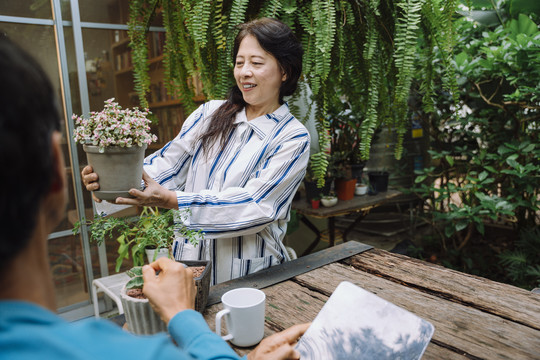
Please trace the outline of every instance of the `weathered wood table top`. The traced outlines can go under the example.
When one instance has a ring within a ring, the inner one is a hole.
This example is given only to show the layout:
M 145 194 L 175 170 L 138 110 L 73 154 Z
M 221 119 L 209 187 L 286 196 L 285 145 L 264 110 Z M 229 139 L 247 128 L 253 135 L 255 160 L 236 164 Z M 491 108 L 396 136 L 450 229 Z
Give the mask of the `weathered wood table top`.
M 287 263 L 286 267 L 258 276 L 234 280 L 211 288 L 208 306 L 203 315 L 211 328 L 215 328 L 215 315 L 223 306 L 218 302 L 221 294 L 232 288 L 250 286 L 261 288 L 267 294 L 265 337 L 296 324 L 312 321 L 337 286 L 342 281 L 349 281 L 431 322 L 435 328 L 435 333 L 424 355 L 423 359 L 540 359 L 540 295 L 519 288 L 451 270 L 434 264 L 373 248 L 357 242 L 351 241 Z M 243 355 L 252 349 L 234 348 L 238 353 Z

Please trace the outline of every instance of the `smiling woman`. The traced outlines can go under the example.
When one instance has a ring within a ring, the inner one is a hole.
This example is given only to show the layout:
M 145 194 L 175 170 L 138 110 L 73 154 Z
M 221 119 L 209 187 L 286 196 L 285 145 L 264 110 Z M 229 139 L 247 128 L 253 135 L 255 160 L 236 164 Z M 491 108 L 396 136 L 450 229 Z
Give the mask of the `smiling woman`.
M 133 189 L 129 192 L 132 198 L 117 198 L 116 203 L 183 209 L 189 209 L 191 216 L 181 221 L 189 229 L 203 231 L 204 239 L 195 247 L 179 235 L 172 246 L 176 260 L 212 260 L 212 284 L 247 275 L 289 260 L 289 256 L 282 242 L 286 232 L 292 198 L 304 176 L 309 156 L 310 137 L 304 126 L 291 114 L 282 96 L 291 95 L 296 89 L 302 66 L 302 47 L 288 26 L 277 20 L 264 18 L 241 25 L 233 50 L 235 84 L 230 90 L 226 101 L 211 101 L 203 105 L 189 116 L 177 137 L 160 150 L 145 159 L 143 179 L 146 185 L 144 191 Z M 88 190 L 96 190 L 98 176 L 88 167 L 83 170 L 83 177 Z

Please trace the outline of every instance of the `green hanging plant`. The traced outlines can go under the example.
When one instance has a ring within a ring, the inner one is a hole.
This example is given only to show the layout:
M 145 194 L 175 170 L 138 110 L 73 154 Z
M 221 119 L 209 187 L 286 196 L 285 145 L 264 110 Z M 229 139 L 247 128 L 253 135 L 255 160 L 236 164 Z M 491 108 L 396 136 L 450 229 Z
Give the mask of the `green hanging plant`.
M 311 87 L 314 96 L 308 100 L 316 104 L 316 123 L 320 153 L 312 154 L 310 166 L 321 186 L 324 182 L 328 160 L 327 148 L 331 142 L 330 126 L 331 116 L 328 112 L 334 102 L 346 100 L 358 115 L 359 122 L 354 130 L 361 134 L 358 159 L 369 159 L 372 137 L 378 128 L 385 125 L 397 132 L 396 158 L 400 158 L 403 150 L 403 137 L 409 126 L 407 105 L 412 79 L 421 73 L 420 85 L 426 109 L 432 109 L 434 71 L 430 61 L 436 51 L 444 53 L 444 66 L 443 83 L 457 105 L 457 87 L 452 64 L 452 50 L 455 39 L 452 20 L 457 4 L 457 0 L 367 0 L 363 1 L 341 0 L 271 0 L 263 2 L 251 0 L 209 0 L 205 1 L 187 0 L 133 0 L 130 5 L 129 35 L 131 39 L 136 87 L 142 106 L 147 105 L 146 98 L 149 88 L 146 36 L 150 20 L 157 9 L 161 9 L 166 33 L 166 42 L 163 58 L 167 88 L 171 95 L 179 96 L 187 112 L 194 109 L 193 92 L 189 79 L 194 76 L 200 76 L 207 99 L 223 99 L 233 83 L 231 52 L 238 25 L 252 19 L 265 16 L 278 18 L 290 26 L 303 44 L 304 52 L 302 81 Z M 418 45 L 418 37 L 425 39 L 423 48 Z

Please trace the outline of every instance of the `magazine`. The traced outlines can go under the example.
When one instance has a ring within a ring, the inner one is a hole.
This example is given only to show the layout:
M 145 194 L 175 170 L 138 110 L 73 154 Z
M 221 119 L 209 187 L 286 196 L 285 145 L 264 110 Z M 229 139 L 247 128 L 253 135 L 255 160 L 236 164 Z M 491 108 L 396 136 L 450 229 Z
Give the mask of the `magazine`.
M 306 332 L 299 341 L 296 348 L 300 353 L 303 360 L 316 359 L 335 360 L 388 359 L 420 359 L 429 343 L 434 331 L 433 325 L 412 313 L 389 302 L 347 281 L 340 283 L 314 320 Z

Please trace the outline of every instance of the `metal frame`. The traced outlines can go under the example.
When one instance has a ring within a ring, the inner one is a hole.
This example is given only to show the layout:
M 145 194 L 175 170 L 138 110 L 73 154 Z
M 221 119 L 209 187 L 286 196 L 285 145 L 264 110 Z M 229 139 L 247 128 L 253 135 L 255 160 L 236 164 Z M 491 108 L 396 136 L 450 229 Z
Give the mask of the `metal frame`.
M 81 29 L 129 30 L 126 24 L 118 24 L 87 22 L 80 22 L 79 0 L 70 0 L 72 21 L 66 21 L 62 20 L 61 0 L 51 0 L 52 19 L 46 19 L 0 15 L 0 23 L 13 23 L 35 25 L 52 26 L 55 33 L 60 81 L 62 92 L 62 104 L 64 108 L 70 163 L 73 169 L 79 168 L 77 147 L 71 135 L 74 129 L 74 123 L 69 114 L 73 114 L 66 48 L 66 40 L 64 36 L 64 29 L 71 27 L 73 30 L 79 89 L 82 113 L 87 116 L 90 112 L 89 99 L 84 56 L 84 47 Z M 59 313 L 67 319 L 73 320 L 93 315 L 93 309 L 89 293 L 88 300 L 58 309 Z M 82 238 L 83 254 L 86 275 L 86 285 L 88 289 L 92 289 L 93 273 L 88 230 L 83 224 L 80 234 Z M 85 215 L 85 208 L 81 177 L 80 172 L 73 170 L 72 174 L 74 187 L 76 207 L 79 219 Z M 108 276 L 108 267 L 105 246 L 101 245 L 98 249 L 98 257 L 102 276 Z M 49 240 L 73 235 L 71 230 L 65 230 L 52 233 L 48 236 Z M 164 27 L 150 27 L 149 31 L 165 31 Z

